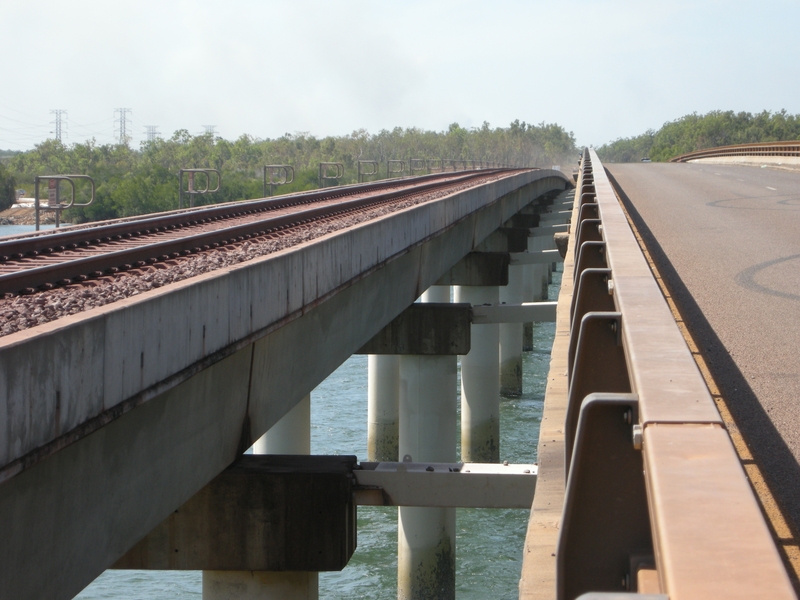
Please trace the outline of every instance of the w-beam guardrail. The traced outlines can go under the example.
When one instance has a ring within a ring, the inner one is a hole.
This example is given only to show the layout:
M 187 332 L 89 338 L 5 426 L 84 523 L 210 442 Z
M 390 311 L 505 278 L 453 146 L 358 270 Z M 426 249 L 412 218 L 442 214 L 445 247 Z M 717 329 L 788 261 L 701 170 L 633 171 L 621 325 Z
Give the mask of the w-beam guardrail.
M 739 157 L 800 157 L 800 141 L 784 141 L 780 142 L 757 143 L 725 146 L 700 150 L 671 158 L 669 162 L 688 162 L 694 160 L 706 158 Z
M 731 440 L 701 374 L 642 253 L 595 151 L 584 152 L 576 196 L 574 293 L 567 367 L 569 381 L 566 418 L 564 426 L 567 482 L 556 559 L 556 587 L 559 600 L 570 600 L 589 593 L 599 598 L 608 593 L 636 592 L 674 600 L 720 598 L 795 598 L 791 584 Z

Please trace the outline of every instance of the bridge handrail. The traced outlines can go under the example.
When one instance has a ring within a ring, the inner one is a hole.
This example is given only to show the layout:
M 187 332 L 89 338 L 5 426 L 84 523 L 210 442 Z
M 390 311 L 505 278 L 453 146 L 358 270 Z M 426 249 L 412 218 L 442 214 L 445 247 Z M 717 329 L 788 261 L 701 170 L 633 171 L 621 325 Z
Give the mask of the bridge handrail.
M 615 440 L 617 450 L 631 447 L 640 450 L 647 506 L 636 506 L 638 516 L 625 514 L 625 521 L 604 531 L 628 540 L 635 539 L 624 530 L 645 527 L 637 542 L 651 538 L 655 573 L 660 591 L 672 600 L 708 598 L 795 598 L 793 590 L 761 511 L 710 393 L 641 250 L 597 154 L 589 148 L 583 155 L 576 228 L 576 296 L 573 300 L 569 369 L 571 406 L 567 407 L 566 444 L 568 475 L 559 549 L 559 598 L 570 598 L 567 567 L 583 550 L 578 545 L 595 543 L 578 530 L 585 517 L 573 518 L 574 512 L 586 506 L 586 470 L 586 448 L 610 437 L 613 433 L 589 429 L 592 406 L 632 406 L 619 414 L 630 429 L 627 443 Z M 607 269 L 593 268 L 580 255 L 602 244 L 604 255 Z M 614 366 L 626 381 L 609 381 L 607 355 L 616 353 L 614 339 L 624 355 Z M 591 276 L 600 283 L 593 297 L 601 308 L 588 307 L 580 289 Z M 640 485 L 630 475 L 619 474 L 620 480 L 634 483 L 629 489 L 621 485 L 604 498 L 617 498 Z M 588 374 L 610 386 L 592 388 L 580 378 Z M 634 548 L 624 548 L 631 560 L 630 577 L 635 579 Z M 591 334 L 592 323 L 602 322 L 602 332 Z M 596 485 L 613 488 L 616 483 L 603 480 Z M 595 520 L 603 512 L 594 506 Z M 607 547 L 622 542 L 605 540 Z
M 746 156 L 775 156 L 800 157 L 800 141 L 780 141 L 776 142 L 769 142 L 732 145 L 704 149 L 670 158 L 669 162 L 687 162 L 695 159 Z

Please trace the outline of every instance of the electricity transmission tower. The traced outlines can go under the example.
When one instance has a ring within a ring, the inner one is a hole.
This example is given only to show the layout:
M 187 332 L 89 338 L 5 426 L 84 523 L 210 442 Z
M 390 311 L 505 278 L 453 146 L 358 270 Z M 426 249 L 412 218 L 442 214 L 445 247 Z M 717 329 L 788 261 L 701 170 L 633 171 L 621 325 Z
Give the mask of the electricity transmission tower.
M 151 125 L 146 125 L 146 134 L 148 142 L 154 141 L 160 134 L 157 130 L 157 126 Z
M 61 141 L 62 137 L 62 115 L 66 117 L 67 111 L 63 109 L 53 109 L 49 112 L 55 115 L 55 119 L 54 123 L 55 127 L 54 133 L 56 141 Z
M 216 133 L 215 129 L 215 125 L 205 125 L 204 124 L 205 134 L 208 135 L 214 136 Z
M 130 108 L 119 108 L 114 110 L 114 117 L 116 121 L 118 115 L 119 124 L 116 133 L 118 133 L 119 144 L 127 144 L 130 138 L 127 134 L 127 115 L 132 112 Z

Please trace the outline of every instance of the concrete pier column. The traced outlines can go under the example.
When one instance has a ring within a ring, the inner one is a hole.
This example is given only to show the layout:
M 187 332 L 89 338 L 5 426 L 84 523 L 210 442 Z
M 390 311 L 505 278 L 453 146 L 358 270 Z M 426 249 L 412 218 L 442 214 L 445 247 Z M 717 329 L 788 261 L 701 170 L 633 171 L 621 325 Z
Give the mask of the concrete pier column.
M 399 415 L 400 357 L 396 355 L 368 355 L 368 418 L 367 461 L 386 461 L 393 462 L 398 461 Z
M 546 276 L 547 265 L 532 264 L 524 266 L 523 287 L 523 302 L 535 302 L 547 299 L 547 284 L 544 280 Z M 523 324 L 523 351 L 529 351 L 533 350 L 533 323 L 528 322 Z M 528 238 L 528 252 L 535 252 L 543 248 L 542 238 L 532 236 Z
M 461 438 L 462 460 L 466 462 L 499 462 L 500 451 L 499 428 L 499 326 L 495 324 L 471 325 L 471 351 L 466 355 L 461 357 Z M 467 302 L 474 305 L 487 304 L 497 304 L 499 300 L 499 287 L 491 286 L 455 286 L 455 302 Z
M 202 594 L 204 600 L 318 600 L 318 573 L 314 572 L 223 571 L 203 571 L 202 580 Z M 303 399 L 253 445 L 254 454 L 310 454 L 310 394 Z
M 254 454 L 291 454 L 306 455 L 310 454 L 310 395 L 307 395 L 299 402 L 262 436 L 253 446 Z
M 523 339 L 523 325 L 519 323 L 504 323 L 499 325 L 500 379 L 500 390 L 502 394 L 510 396 L 520 396 L 522 392 L 522 361 Z M 507 286 L 500 287 L 499 296 L 501 303 L 516 304 L 523 302 L 523 284 L 525 265 L 511 265 L 509 269 L 509 282 Z
M 433 356 L 405 355 L 400 358 L 400 456 L 410 455 L 415 462 L 455 462 L 457 435 L 457 356 Z M 442 508 L 398 507 L 398 599 L 455 599 L 455 508 Z M 434 286 L 422 296 L 422 302 L 450 302 L 449 286 Z
M 534 265 L 534 279 L 533 283 L 534 299 L 531 301 L 539 301 L 546 300 L 548 296 L 548 289 L 550 273 L 550 267 L 545 263 L 540 265 Z M 547 238 L 538 236 L 528 238 L 528 249 L 532 252 L 539 252 L 550 247 Z
M 534 293 L 535 265 L 525 265 L 523 268 L 523 295 L 522 293 L 523 302 L 529 302 L 533 301 Z M 533 350 L 533 322 L 527 322 L 523 324 L 523 351 L 529 351 Z
M 230 600 L 318 600 L 318 573 L 298 572 L 233 571 L 203 571 L 202 589 L 203 599 Z

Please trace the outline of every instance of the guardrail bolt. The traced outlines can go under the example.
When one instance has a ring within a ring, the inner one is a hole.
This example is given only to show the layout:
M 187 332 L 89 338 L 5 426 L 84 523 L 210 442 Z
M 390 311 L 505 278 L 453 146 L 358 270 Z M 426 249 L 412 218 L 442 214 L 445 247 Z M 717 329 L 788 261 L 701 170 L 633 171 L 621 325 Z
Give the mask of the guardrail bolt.
M 632 433 L 633 445 L 635 450 L 642 450 L 643 434 L 643 429 L 641 424 L 637 424 L 632 426 Z
M 608 294 L 613 296 L 614 292 L 614 283 L 613 279 L 608 279 L 607 283 L 608 289 Z

